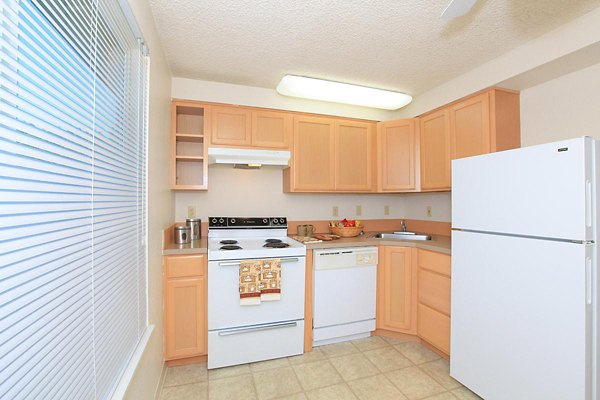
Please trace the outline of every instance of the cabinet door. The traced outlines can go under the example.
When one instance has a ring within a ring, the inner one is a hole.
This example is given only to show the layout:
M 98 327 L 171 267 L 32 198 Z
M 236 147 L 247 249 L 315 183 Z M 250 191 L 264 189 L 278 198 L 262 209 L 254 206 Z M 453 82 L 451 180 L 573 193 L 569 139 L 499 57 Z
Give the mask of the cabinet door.
M 205 256 L 192 256 L 190 257 L 167 257 L 164 285 L 164 313 L 165 359 L 169 360 L 207 354 L 207 294 Z M 201 275 L 188 276 L 197 270 Z M 168 278 L 167 276 L 184 276 L 179 278 Z M 174 259 L 175 263 L 170 263 L 168 259 Z M 174 267 L 169 271 L 169 266 Z
M 378 299 L 377 310 L 377 328 L 412 334 L 416 333 L 416 288 L 417 284 L 416 269 L 413 265 L 413 253 L 414 249 L 402 247 L 380 246 L 380 258 L 378 266 L 378 282 L 377 295 Z
M 216 107 L 211 107 L 211 122 L 212 126 L 211 133 L 211 144 L 215 145 L 248 146 L 251 144 L 251 111 L 246 109 L 232 106 L 230 107 Z
M 335 126 L 335 190 L 369 191 L 374 189 L 373 169 L 374 151 L 373 141 L 374 137 L 373 124 L 348 121 L 336 121 Z
M 293 119 L 292 115 L 285 113 L 266 111 L 252 111 L 252 146 L 258 147 L 280 149 L 289 149 L 292 135 L 293 123 Z
M 490 113 L 489 94 L 487 92 L 458 103 L 450 107 L 450 120 L 452 143 L 452 159 L 455 159 L 488 153 L 491 151 L 490 144 Z
M 450 188 L 450 133 L 449 110 L 446 108 L 421 118 L 420 141 L 421 169 L 421 188 L 424 190 L 442 190 Z
M 379 127 L 377 144 L 380 157 L 379 165 L 380 191 L 410 191 L 416 189 L 415 169 L 416 149 L 416 140 L 415 119 L 406 119 L 404 120 L 394 121 L 381 123 Z
M 334 120 L 325 118 L 295 117 L 294 122 L 294 148 L 292 162 L 292 166 L 294 182 L 294 189 L 299 190 L 324 191 L 332 191 L 334 188 L 334 148 L 335 144 L 334 137 Z

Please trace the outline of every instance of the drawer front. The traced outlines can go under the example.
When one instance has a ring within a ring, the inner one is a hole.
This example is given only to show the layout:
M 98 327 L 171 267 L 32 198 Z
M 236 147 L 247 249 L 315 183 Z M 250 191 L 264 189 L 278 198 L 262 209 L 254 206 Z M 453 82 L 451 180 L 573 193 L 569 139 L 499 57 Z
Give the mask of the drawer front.
M 426 305 L 450 317 L 451 285 L 451 279 L 445 276 L 423 269 L 419 269 L 418 276 L 418 283 L 419 303 Z
M 451 275 L 451 257 L 447 255 L 419 249 L 418 252 L 418 264 L 420 268 L 424 268 L 450 277 Z
M 166 274 L 167 278 L 187 277 L 196 276 L 205 276 L 205 255 L 194 255 L 192 256 L 170 256 L 166 257 Z
M 250 327 L 226 330 L 209 331 L 208 338 L 208 365 L 209 369 L 241 364 L 302 354 L 304 350 L 304 320 L 298 320 L 276 324 Z
M 449 355 L 450 353 L 450 317 L 447 316 L 424 305 L 420 304 L 418 306 L 418 336 L 445 353 Z

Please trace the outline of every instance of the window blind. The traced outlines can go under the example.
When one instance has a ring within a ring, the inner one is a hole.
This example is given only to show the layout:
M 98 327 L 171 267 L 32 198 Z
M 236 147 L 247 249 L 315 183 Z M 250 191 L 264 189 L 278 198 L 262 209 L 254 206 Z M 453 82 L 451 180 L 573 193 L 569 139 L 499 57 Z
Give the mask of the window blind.
M 143 43 L 133 32 L 131 25 L 117 2 L 108 0 L 0 0 L 0 399 L 101 399 L 110 398 L 139 340 L 147 327 L 146 238 L 147 67 L 148 59 Z

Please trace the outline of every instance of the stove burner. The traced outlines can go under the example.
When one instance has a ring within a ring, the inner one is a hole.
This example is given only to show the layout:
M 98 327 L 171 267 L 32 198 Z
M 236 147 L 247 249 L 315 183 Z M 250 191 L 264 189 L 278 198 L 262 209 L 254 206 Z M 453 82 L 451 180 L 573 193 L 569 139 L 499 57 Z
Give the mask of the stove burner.
M 237 250 L 242 249 L 242 247 L 237 245 L 225 245 L 220 247 L 220 250 Z M 231 241 L 236 243 L 238 243 L 235 241 Z
M 221 239 L 220 244 L 229 245 L 233 245 L 238 243 L 238 241 L 236 240 L 222 240 Z
M 271 239 L 266 239 L 265 242 L 268 243 L 282 243 L 282 240 L 278 239 L 273 239 L 269 238 Z
M 263 247 L 270 248 L 285 248 L 291 246 L 287 243 L 279 242 L 274 242 L 270 243 L 266 243 Z

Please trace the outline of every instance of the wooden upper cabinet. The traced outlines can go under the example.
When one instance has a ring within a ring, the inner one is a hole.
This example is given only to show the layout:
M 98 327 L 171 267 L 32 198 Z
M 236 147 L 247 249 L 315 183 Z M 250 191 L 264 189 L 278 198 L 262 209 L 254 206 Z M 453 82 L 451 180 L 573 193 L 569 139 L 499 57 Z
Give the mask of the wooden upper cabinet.
M 334 188 L 337 190 L 360 191 L 370 191 L 374 190 L 373 168 L 374 156 L 374 126 L 370 123 L 365 123 L 350 121 L 340 120 L 335 122 L 335 184 Z
M 456 159 L 466 157 L 488 153 L 491 151 L 490 140 L 490 92 L 486 92 L 457 103 L 450 107 L 450 118 L 452 150 L 452 159 Z
M 379 248 L 379 260 L 377 278 L 377 328 L 405 333 L 416 334 L 416 303 L 417 285 L 416 266 L 413 260 L 416 256 L 416 249 L 405 247 L 383 246 Z
M 417 145 L 418 139 L 416 135 L 417 125 L 418 119 L 406 119 L 379 123 L 377 138 L 378 153 L 378 191 L 392 192 L 413 191 L 417 189 L 416 162 L 418 158 L 417 149 Z
M 422 190 L 450 190 L 450 114 L 448 109 L 445 108 L 421 117 L 420 128 L 420 146 L 421 168 L 421 186 Z
M 292 166 L 293 189 L 301 191 L 331 191 L 334 186 L 335 154 L 334 119 L 298 116 L 294 118 L 294 127 L 293 140 L 294 146 Z
M 252 111 L 252 125 L 251 144 L 255 147 L 279 149 L 289 149 L 291 146 L 291 142 L 293 127 L 293 118 L 291 114 L 279 112 L 267 111 Z
M 212 124 L 210 144 L 236 146 L 247 146 L 251 145 L 251 130 L 252 126 L 251 115 L 251 111 L 245 108 L 230 106 L 213 106 L 211 109 L 211 122 Z

